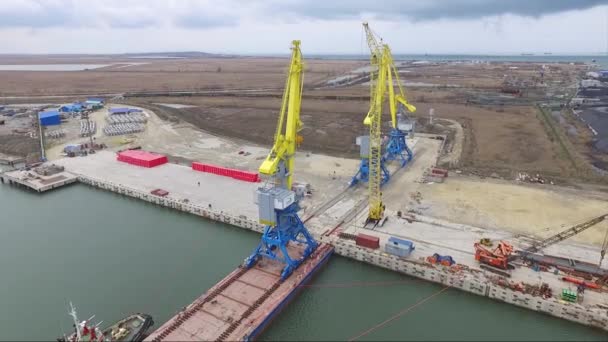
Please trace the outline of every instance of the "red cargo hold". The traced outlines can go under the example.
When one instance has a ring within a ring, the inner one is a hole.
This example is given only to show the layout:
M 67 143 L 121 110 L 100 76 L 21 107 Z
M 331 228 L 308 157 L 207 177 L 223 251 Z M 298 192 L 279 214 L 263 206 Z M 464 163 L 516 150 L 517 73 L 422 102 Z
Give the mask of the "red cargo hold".
M 207 164 L 196 162 L 192 162 L 192 169 L 196 171 L 211 173 L 217 175 L 228 177 L 244 181 L 251 182 L 260 182 L 261 180 L 258 174 L 250 172 L 234 169 L 226 168 L 209 164 Z
M 379 247 L 379 239 L 378 237 L 364 234 L 358 234 L 356 238 L 356 245 L 374 249 L 378 249 Z
M 167 157 L 163 155 L 148 152 L 140 150 L 127 150 L 118 153 L 117 160 L 131 164 L 144 167 L 149 168 L 164 164 L 168 162 Z

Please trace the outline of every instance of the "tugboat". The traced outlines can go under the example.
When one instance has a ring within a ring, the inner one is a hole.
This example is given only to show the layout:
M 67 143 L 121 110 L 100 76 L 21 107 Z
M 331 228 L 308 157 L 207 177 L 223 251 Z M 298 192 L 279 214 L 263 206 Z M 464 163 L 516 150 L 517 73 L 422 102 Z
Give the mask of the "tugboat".
M 92 323 L 94 316 L 84 321 L 79 321 L 74 307 L 71 302 L 69 314 L 73 320 L 74 332 L 70 335 L 57 338 L 57 342 L 94 342 L 117 341 L 141 341 L 147 336 L 147 332 L 154 323 L 152 317 L 146 314 L 138 313 L 130 315 L 122 319 L 102 331 L 99 327 L 102 322 L 95 324 Z

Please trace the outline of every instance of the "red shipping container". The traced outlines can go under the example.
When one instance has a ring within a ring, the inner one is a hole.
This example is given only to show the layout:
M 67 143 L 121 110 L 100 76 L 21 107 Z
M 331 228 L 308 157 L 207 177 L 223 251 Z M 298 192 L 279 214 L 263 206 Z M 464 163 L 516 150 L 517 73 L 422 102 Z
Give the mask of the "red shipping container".
M 192 170 L 210 173 L 217 175 L 228 177 L 239 180 L 250 182 L 257 182 L 261 181 L 258 173 L 256 173 L 239 170 L 221 167 L 213 165 L 196 162 L 192 162 Z
M 378 249 L 380 245 L 379 243 L 379 239 L 378 237 L 364 234 L 358 234 L 356 238 L 356 245 L 374 249 Z
M 117 160 L 128 163 L 133 165 L 145 167 L 149 168 L 164 164 L 168 162 L 167 157 L 163 155 L 148 152 L 140 150 L 127 150 L 118 153 Z
M 448 170 L 439 168 L 433 168 L 432 167 L 431 172 L 433 175 L 437 175 L 445 177 L 449 176 L 448 175 Z

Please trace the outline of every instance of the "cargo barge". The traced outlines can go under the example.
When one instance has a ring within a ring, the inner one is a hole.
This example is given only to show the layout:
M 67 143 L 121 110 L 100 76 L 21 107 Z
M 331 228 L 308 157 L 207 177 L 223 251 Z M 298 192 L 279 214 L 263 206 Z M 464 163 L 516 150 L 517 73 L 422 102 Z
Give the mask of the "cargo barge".
M 310 257 L 295 270 L 291 276 L 284 281 L 280 281 L 283 263 L 267 259 L 260 260 L 254 267 L 247 269 L 241 266 L 234 271 L 147 337 L 145 341 L 238 341 L 250 341 L 259 336 L 270 323 L 297 294 L 302 287 L 326 264 L 334 250 L 330 244 L 321 244 Z M 295 256 L 303 252 L 302 246 L 292 244 L 288 246 L 289 254 Z

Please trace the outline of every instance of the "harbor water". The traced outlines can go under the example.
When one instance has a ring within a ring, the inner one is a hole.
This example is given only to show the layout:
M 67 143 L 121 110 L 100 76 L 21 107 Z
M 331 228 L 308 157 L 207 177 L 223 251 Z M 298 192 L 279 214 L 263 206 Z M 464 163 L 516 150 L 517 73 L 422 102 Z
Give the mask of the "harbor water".
M 0 340 L 50 340 L 70 331 L 71 324 L 66 311 L 71 300 L 77 308 L 80 318 L 85 319 L 93 315 L 106 326 L 132 312 L 150 313 L 154 318 L 157 327 L 239 265 L 258 243 L 259 234 L 217 223 L 119 195 L 78 184 L 39 195 L 10 185 L 0 185 L 0 269 L 3 281 L 0 287 Z M 334 256 L 309 287 L 303 288 L 301 293 L 260 338 L 266 340 L 344 340 L 356 337 L 367 340 L 607 340 L 605 332 L 451 289 L 441 291 L 443 287 L 340 257 Z

